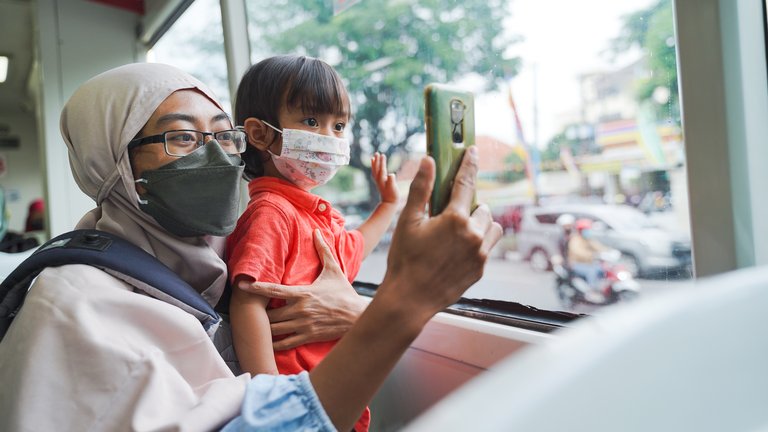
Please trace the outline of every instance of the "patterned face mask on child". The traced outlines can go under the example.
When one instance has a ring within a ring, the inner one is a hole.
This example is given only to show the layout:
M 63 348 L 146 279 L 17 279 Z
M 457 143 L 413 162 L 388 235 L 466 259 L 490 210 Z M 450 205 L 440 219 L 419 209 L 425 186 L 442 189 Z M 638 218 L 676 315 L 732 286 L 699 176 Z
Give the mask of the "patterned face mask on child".
M 296 129 L 285 129 L 281 130 L 264 121 L 264 123 L 283 135 L 282 149 L 280 155 L 269 152 L 276 168 L 280 174 L 300 188 L 306 190 L 325 184 L 335 175 L 339 168 L 349 164 L 350 156 L 350 146 L 347 139 L 323 135 Z

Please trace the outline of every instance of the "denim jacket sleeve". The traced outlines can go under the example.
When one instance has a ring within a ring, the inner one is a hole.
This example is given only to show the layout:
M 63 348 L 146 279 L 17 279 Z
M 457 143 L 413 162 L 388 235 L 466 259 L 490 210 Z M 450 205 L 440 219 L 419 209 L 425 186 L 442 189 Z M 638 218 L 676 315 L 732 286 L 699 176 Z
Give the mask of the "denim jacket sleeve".
M 257 375 L 248 384 L 240 415 L 226 425 L 221 432 L 270 431 L 337 431 L 330 419 L 324 410 L 312 386 L 307 372 L 302 372 L 297 375 Z

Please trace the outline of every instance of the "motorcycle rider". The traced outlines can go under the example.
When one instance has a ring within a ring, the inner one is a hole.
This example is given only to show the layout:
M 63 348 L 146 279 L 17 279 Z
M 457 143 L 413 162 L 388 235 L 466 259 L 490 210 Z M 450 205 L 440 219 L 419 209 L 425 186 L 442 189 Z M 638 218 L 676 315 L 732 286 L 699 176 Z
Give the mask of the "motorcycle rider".
M 567 212 L 557 217 L 556 224 L 561 227 L 563 233 L 558 243 L 558 248 L 561 259 L 561 265 L 570 272 L 571 268 L 568 259 L 568 247 L 570 238 L 572 235 L 575 221 L 575 217 Z
M 596 288 L 602 276 L 602 268 L 598 259 L 599 254 L 609 249 L 591 237 L 591 233 L 592 221 L 588 219 L 577 219 L 574 224 L 575 231 L 568 237 L 566 260 L 569 267 L 575 275 L 583 278 L 592 289 Z

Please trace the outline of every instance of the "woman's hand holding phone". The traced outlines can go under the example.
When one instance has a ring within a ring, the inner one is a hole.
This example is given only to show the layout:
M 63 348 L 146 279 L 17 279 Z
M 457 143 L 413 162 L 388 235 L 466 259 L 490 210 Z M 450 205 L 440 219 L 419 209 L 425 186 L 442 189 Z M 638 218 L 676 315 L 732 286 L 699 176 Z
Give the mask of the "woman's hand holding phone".
M 493 222 L 488 206 L 482 205 L 472 212 L 478 166 L 477 150 L 471 147 L 460 162 L 447 206 L 438 216 L 426 217 L 424 209 L 432 193 L 435 176 L 435 163 L 430 157 L 422 159 L 418 173 L 411 186 L 408 198 L 395 230 L 388 258 L 387 272 L 384 279 L 388 289 L 378 291 L 377 296 L 392 293 L 398 298 L 408 298 L 408 305 L 414 305 L 413 314 L 421 314 L 425 321 L 444 308 L 456 302 L 466 290 L 482 276 L 484 264 L 491 249 L 501 237 L 502 231 L 498 223 Z M 407 289 L 414 286 L 419 289 Z

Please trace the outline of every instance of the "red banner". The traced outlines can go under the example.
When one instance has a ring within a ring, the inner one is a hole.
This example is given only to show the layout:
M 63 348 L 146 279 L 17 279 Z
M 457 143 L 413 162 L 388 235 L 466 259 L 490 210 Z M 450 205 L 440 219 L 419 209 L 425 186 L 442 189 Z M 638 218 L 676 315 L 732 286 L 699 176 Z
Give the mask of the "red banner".
M 90 0 L 91 2 L 104 4 L 110 6 L 130 11 L 138 14 L 143 15 L 145 11 L 145 4 L 144 0 Z

